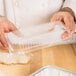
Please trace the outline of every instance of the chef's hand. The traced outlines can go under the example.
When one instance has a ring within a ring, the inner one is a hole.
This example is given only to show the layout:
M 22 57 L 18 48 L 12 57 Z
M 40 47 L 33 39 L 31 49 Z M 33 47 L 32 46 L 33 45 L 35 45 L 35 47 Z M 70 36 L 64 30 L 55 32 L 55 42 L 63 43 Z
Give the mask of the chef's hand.
M 3 49 L 8 49 L 8 45 L 7 40 L 5 36 L 5 32 L 6 33 L 17 30 L 17 29 L 14 25 L 14 24 L 9 21 L 9 20 L 2 16 L 0 16 L 0 48 Z
M 74 17 L 68 12 L 64 12 L 60 11 L 62 12 L 58 12 L 52 16 L 51 21 L 52 22 L 54 22 L 58 21 L 63 22 L 67 30 L 61 35 L 61 39 L 66 40 L 70 38 L 71 38 L 75 31 L 75 27 L 74 24 L 75 26 Z

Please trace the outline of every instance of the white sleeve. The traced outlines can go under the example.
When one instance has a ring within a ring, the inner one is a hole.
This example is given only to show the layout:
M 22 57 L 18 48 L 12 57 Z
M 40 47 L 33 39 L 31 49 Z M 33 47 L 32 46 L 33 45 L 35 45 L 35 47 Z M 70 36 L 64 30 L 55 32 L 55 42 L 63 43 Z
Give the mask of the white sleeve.
M 76 0 L 65 0 L 64 5 L 63 3 L 63 7 L 68 7 L 72 9 L 75 15 L 75 19 L 76 17 Z
M 4 10 L 4 0 L 0 0 L 0 15 L 4 16 L 5 13 L 4 12 L 5 8 Z

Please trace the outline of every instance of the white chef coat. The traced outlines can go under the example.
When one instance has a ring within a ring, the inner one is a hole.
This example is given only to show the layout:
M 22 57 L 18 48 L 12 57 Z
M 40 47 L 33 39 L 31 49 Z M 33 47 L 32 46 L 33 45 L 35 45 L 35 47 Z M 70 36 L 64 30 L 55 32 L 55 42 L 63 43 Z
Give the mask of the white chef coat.
M 60 0 L 7 0 L 3 1 L 5 0 L 0 0 L 3 4 L 3 5 L 1 4 L 2 7 L 0 8 L 2 11 L 0 13 L 3 14 L 11 21 L 16 25 L 16 28 L 17 26 L 19 30 L 20 29 L 27 38 L 33 36 L 33 32 L 35 36 L 36 35 L 37 35 L 38 32 L 34 32 L 36 31 L 36 29 L 39 31 L 37 28 L 39 27 L 37 26 L 41 26 L 41 24 L 46 24 L 46 26 L 47 26 L 46 22 L 47 23 L 49 22 L 52 15 L 62 7 L 70 7 L 74 12 L 76 17 L 76 10 L 75 6 L 76 4 L 76 0 L 64 0 L 66 1 Z M 52 40 L 54 38 L 47 38 L 50 37 L 52 36 L 50 34 L 48 36 L 48 32 L 44 37 L 45 37 L 44 41 L 48 40 L 48 39 Z M 54 36 L 51 37 L 57 38 L 55 37 L 59 37 L 58 36 L 59 31 L 58 34 L 56 30 L 56 33 L 54 33 Z M 44 26 L 42 25 L 43 27 L 41 28 L 44 29 Z M 28 28 L 33 28 L 32 30 Z M 3 6 L 3 11 L 2 9 Z
M 26 26 L 26 28 L 33 25 L 36 25 L 47 22 L 49 19 L 51 15 L 52 14 L 60 9 L 60 8 L 62 4 L 63 0 L 53 0 L 55 1 L 51 0 L 11 0 L 12 1 L 9 0 L 4 2 L 6 3 L 6 6 L 7 12 L 6 10 L 7 15 L 6 13 L 7 17 L 9 17 L 12 21 L 11 15 L 13 14 L 10 14 L 10 10 L 12 9 L 14 13 L 13 17 L 14 15 L 15 17 L 15 21 L 17 25 L 21 28 L 25 28 Z

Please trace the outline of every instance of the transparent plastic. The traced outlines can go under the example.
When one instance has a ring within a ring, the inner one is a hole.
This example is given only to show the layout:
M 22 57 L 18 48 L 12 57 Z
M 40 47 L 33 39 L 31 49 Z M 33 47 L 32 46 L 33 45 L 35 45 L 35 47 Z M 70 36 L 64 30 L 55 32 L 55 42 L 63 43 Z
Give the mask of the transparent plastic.
M 65 30 L 66 32 L 66 28 L 65 28 L 63 23 L 59 22 L 54 22 L 56 23 L 50 23 L 42 24 L 38 26 L 33 29 L 34 28 L 30 28 L 30 30 L 26 31 L 32 36 L 26 37 L 27 36 L 19 37 L 17 36 L 12 33 L 9 33 L 5 35 L 8 37 L 9 51 L 10 52 L 0 52 L 0 61 L 1 63 L 10 64 L 23 63 L 27 63 L 30 59 L 30 55 L 32 54 L 29 54 L 33 51 L 35 51 L 41 48 L 43 48 L 51 46 L 63 44 L 76 43 L 76 34 L 74 34 L 74 35 L 71 39 L 64 41 L 61 39 L 61 35 Z M 52 31 L 50 31 L 50 30 L 54 29 L 52 28 L 56 28 Z

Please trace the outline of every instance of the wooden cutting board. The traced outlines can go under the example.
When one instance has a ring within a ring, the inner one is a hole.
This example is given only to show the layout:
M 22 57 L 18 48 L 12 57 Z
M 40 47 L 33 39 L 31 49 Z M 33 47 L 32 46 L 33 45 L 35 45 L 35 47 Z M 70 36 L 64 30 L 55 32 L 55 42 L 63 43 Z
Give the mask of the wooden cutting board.
M 10 65 L 0 64 L 0 73 L 3 74 L 4 74 L 5 72 L 6 76 L 29 76 L 29 75 L 37 70 L 43 66 L 47 65 L 56 66 L 60 67 L 61 68 L 75 72 L 76 72 L 76 44 L 71 44 L 73 45 L 60 45 L 51 47 L 43 48 L 45 49 L 40 49 L 34 52 L 32 52 L 32 56 L 30 62 L 29 62 L 26 64 L 18 64 L 12 65 L 14 64 Z

